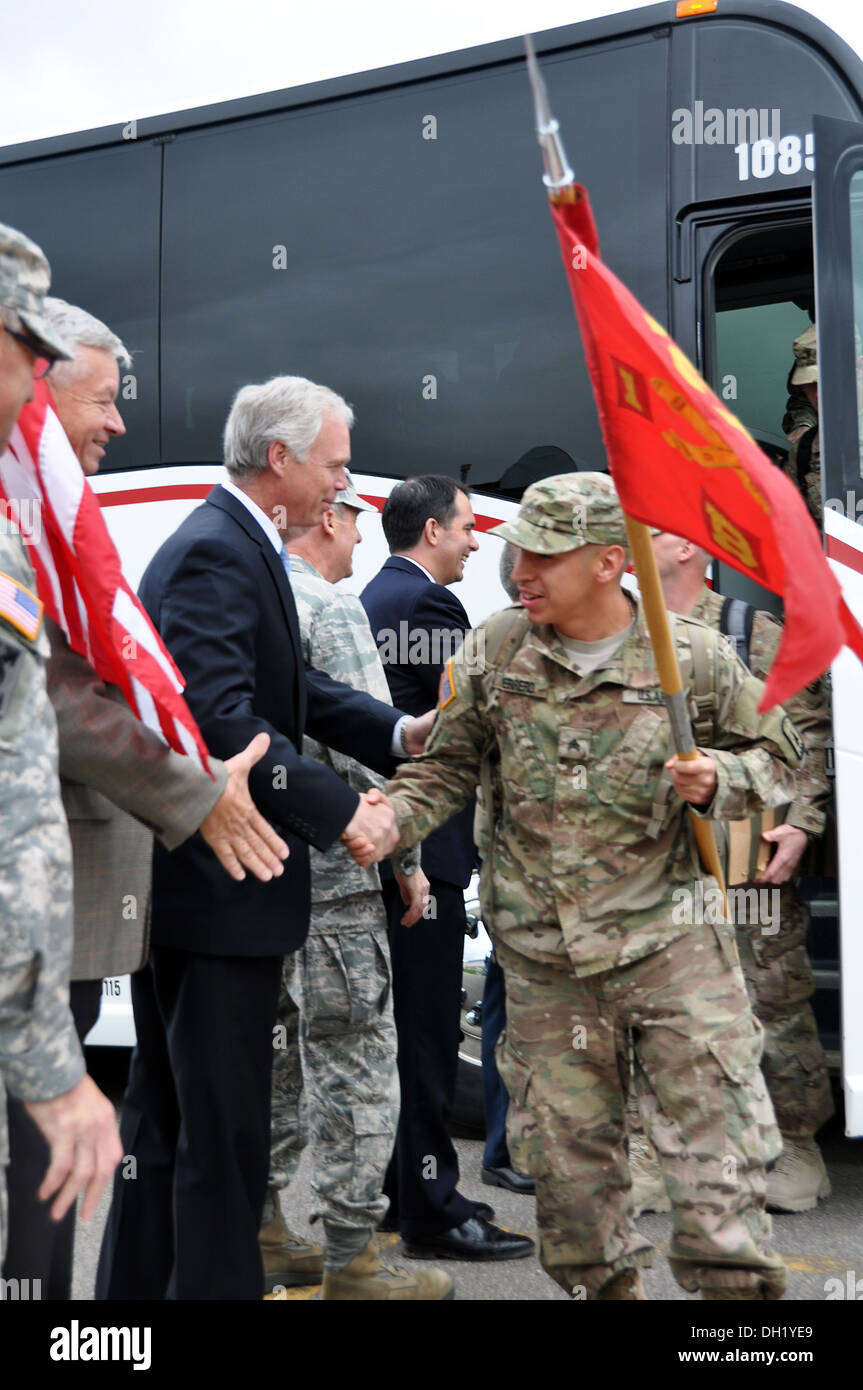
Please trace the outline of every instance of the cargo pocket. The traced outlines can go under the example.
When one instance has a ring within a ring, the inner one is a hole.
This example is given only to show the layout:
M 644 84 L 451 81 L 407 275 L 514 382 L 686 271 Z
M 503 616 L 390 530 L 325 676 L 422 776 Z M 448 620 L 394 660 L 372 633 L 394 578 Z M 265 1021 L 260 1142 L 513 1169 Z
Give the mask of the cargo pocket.
M 512 1046 L 504 1029 L 497 1042 L 495 1051 L 498 1069 L 509 1096 L 509 1105 L 507 1113 L 507 1139 L 511 1160 L 515 1168 L 537 1178 L 545 1177 L 548 1171 L 545 1159 L 540 1120 L 534 1092 L 532 1070 L 529 1064 Z
M 720 1066 L 727 1080 L 737 1085 L 747 1085 L 759 1068 L 763 1047 L 763 1030 L 761 1024 L 753 1017 L 750 1024 L 746 1021 L 744 1030 L 739 1025 L 708 1042 L 708 1048 Z
M 302 986 L 302 1007 L 308 1039 L 312 1041 L 351 1032 L 354 1003 L 351 997 L 350 978 L 338 935 L 326 933 L 309 935 L 305 944 Z
M 748 1162 L 761 1165 L 771 1162 L 781 1152 L 782 1142 L 760 1065 L 764 1039 L 763 1029 L 756 1017 L 750 1016 L 740 1020 L 722 1034 L 708 1041 L 707 1047 L 723 1073 L 720 1083 L 725 1114 L 727 1154 L 734 1156 L 737 1149 Z
M 356 1104 L 351 1107 L 353 1130 L 353 1161 L 347 1179 L 349 1202 L 358 1208 L 370 1207 L 380 1199 L 381 1186 L 392 1152 L 395 1139 L 398 1109 L 394 1093 L 392 1106 L 382 1103 L 378 1105 Z

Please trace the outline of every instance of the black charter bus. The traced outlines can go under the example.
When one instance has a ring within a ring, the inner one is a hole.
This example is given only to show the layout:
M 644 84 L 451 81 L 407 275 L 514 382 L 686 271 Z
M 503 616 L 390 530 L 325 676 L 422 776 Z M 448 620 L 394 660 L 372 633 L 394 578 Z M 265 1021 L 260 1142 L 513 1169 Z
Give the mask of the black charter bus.
M 354 471 L 365 494 L 384 497 L 395 479 L 419 472 L 451 472 L 474 487 L 481 530 L 510 513 L 522 483 L 565 467 L 605 467 L 596 412 L 545 197 L 522 43 L 508 41 L 284 91 L 0 150 L 0 218 L 36 238 L 52 262 L 54 291 L 104 318 L 135 354 L 119 401 L 129 433 L 111 447 L 96 485 L 133 579 L 154 549 L 218 475 L 222 426 L 232 394 L 241 384 L 292 371 L 332 384 L 355 406 Z M 545 32 L 535 38 L 539 59 L 577 178 L 590 189 L 604 260 L 673 336 L 735 413 L 777 458 L 789 447 L 782 428 L 792 340 L 818 317 L 826 546 L 853 609 L 863 617 L 863 544 L 856 357 L 863 354 L 863 65 L 851 49 L 805 11 L 771 0 L 683 0 Z M 855 848 L 863 822 L 863 672 L 844 654 L 833 668 L 844 1005 L 840 1022 L 835 957 L 836 886 L 827 875 L 814 886 L 814 949 L 823 1029 L 835 1055 L 843 1048 L 847 1132 L 863 1135 L 863 1024 L 850 993 L 863 975 L 863 858 Z M 495 545 L 485 540 L 462 589 L 474 621 L 498 605 Z M 358 554 L 359 583 L 380 564 L 380 546 L 367 545 Z M 720 574 L 722 591 L 753 596 L 739 575 Z

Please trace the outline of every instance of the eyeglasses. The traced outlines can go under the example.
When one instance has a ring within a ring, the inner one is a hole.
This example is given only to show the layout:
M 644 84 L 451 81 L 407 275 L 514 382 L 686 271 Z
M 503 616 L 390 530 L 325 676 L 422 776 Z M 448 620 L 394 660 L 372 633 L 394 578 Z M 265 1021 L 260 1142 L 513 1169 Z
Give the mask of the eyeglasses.
M 47 376 L 58 359 L 58 356 L 50 352 L 45 345 L 23 330 L 15 330 L 3 325 L 8 334 L 34 354 L 37 359 L 47 359 L 43 369 L 34 373 L 34 380 L 40 380 Z

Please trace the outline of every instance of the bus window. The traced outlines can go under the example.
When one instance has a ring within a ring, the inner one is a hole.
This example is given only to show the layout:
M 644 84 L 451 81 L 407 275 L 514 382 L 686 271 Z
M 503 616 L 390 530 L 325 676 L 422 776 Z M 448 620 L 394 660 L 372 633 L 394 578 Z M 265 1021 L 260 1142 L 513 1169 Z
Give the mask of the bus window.
M 785 448 L 781 423 L 785 414 L 788 395 L 787 370 L 792 361 L 791 343 L 809 324 L 809 318 L 794 301 L 786 300 L 779 303 L 746 306 L 716 312 L 716 353 L 719 393 L 731 409 L 762 442 L 767 438 L 773 439 L 779 448 Z

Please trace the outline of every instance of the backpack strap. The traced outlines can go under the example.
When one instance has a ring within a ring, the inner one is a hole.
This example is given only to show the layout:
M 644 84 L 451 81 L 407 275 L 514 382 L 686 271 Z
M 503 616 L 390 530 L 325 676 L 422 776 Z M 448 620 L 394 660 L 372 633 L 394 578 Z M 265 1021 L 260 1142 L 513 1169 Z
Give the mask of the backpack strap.
M 716 690 L 716 644 L 712 644 L 712 660 L 709 652 L 705 626 L 694 621 L 687 626 L 689 638 L 692 665 L 689 706 L 694 738 L 696 745 L 710 745 L 717 705 Z
M 808 428 L 797 440 L 796 467 L 798 486 L 805 497 L 806 489 L 806 475 L 810 469 L 813 445 L 814 439 L 820 428 L 817 424 Z
M 720 631 L 734 642 L 739 657 L 749 669 L 750 663 L 750 651 L 755 609 L 744 600 L 725 597 L 720 616 Z
M 484 630 L 484 664 L 487 671 L 494 669 L 505 669 L 526 635 L 530 625 L 530 621 L 524 609 L 519 606 L 506 609 L 494 615 L 486 624 Z

